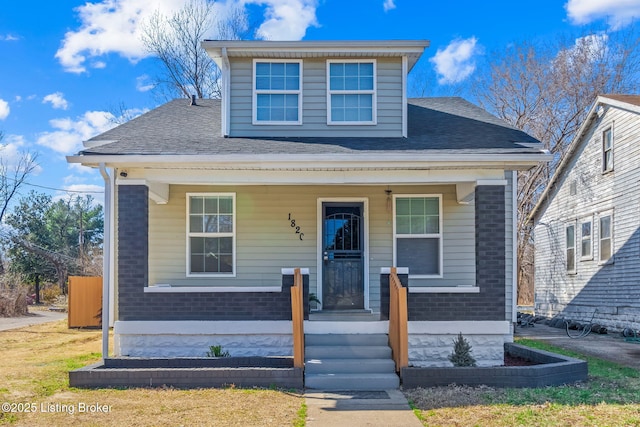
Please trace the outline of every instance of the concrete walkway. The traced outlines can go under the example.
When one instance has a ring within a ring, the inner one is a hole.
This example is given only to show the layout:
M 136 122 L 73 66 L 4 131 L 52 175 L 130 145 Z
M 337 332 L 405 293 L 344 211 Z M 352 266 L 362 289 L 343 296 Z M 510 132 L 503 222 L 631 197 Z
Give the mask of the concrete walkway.
M 601 335 L 599 334 L 591 333 L 585 337 L 573 339 L 568 337 L 565 328 L 553 328 L 543 324 L 535 324 L 535 327 L 516 327 L 515 337 L 524 337 L 546 342 L 546 343 L 569 350 L 575 351 L 585 355 L 597 357 L 601 359 L 617 363 L 624 366 L 640 369 L 640 342 L 626 342 L 619 332 Z M 570 330 L 571 335 L 577 335 L 580 331 Z
M 407 400 L 399 390 L 373 391 L 330 392 L 314 391 L 305 392 L 305 399 L 307 407 L 307 426 L 314 427 L 350 427 L 371 426 L 400 427 L 421 427 L 422 425 L 409 406 Z
M 10 318 L 0 317 L 0 331 L 16 329 L 38 324 L 51 322 L 67 318 L 67 313 L 44 310 L 34 310 L 30 307 L 30 312 L 28 316 L 12 317 Z

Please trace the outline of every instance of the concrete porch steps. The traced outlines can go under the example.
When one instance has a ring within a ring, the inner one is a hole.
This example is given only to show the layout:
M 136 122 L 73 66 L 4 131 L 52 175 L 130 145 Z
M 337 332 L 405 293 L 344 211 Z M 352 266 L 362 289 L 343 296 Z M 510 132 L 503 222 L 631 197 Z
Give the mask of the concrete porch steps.
M 305 387 L 309 389 L 328 390 L 382 390 L 397 389 L 399 385 L 399 378 L 395 372 L 395 365 L 391 357 L 391 350 L 388 345 L 388 337 L 384 334 L 310 334 L 305 336 Z

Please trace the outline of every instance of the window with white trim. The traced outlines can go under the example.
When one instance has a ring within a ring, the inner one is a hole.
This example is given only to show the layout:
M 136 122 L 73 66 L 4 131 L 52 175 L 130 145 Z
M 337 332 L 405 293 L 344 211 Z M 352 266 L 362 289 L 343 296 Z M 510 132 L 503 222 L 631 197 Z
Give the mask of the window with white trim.
M 614 167 L 613 148 L 613 135 L 612 128 L 610 127 L 602 132 L 602 154 L 603 158 L 602 163 L 602 168 L 603 172 L 607 172 L 612 171 Z
M 254 60 L 253 107 L 253 124 L 302 124 L 302 61 L 298 60 L 290 61 L 274 61 Z
M 575 224 L 568 224 L 565 228 L 565 239 L 566 269 L 568 274 L 572 274 L 576 272 L 576 253 L 575 251 L 576 247 Z
M 235 275 L 235 193 L 187 193 L 187 276 L 200 276 Z
M 582 220 L 580 227 L 581 229 L 581 260 L 589 260 L 593 259 L 592 246 L 593 246 L 592 241 L 593 241 L 592 237 L 593 233 L 592 234 L 593 223 L 592 218 Z
M 327 79 L 328 83 L 327 104 L 327 124 L 376 124 L 376 60 L 351 60 L 347 61 L 329 60 L 327 64 Z
M 442 219 L 442 195 L 399 195 L 394 197 L 394 222 L 393 226 L 394 238 L 394 265 L 398 267 L 408 267 L 410 276 L 419 278 L 442 277 L 442 252 L 443 242 Z
M 601 263 L 605 263 L 611 260 L 613 253 L 613 229 L 612 214 L 600 216 L 599 223 L 599 260 Z

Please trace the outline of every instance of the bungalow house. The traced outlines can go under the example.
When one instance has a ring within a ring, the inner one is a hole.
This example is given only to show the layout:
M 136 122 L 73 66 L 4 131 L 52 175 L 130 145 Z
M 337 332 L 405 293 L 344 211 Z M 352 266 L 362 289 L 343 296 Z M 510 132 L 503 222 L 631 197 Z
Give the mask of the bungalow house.
M 535 225 L 535 308 L 537 313 L 548 316 L 559 316 L 577 321 L 597 323 L 615 331 L 627 328 L 640 329 L 640 223 L 638 219 L 638 207 L 640 203 L 640 180 L 638 139 L 640 135 L 640 95 L 602 95 L 597 97 L 558 168 L 531 215 Z
M 414 366 L 448 366 L 454 338 L 460 331 L 470 342 L 480 366 L 502 365 L 504 343 L 512 340 L 516 295 L 515 223 L 516 173 L 548 159 L 538 141 L 461 98 L 407 99 L 407 76 L 429 43 L 421 41 L 203 41 L 203 46 L 222 70 L 223 99 L 173 100 L 86 142 L 85 149 L 67 161 L 101 169 L 105 178 L 110 236 L 108 289 L 114 290 L 115 356 L 203 356 L 210 345 L 221 345 L 234 356 L 292 355 L 291 269 L 303 268 L 306 295 L 314 294 L 319 300 L 304 317 L 308 348 L 339 337 L 343 340 L 326 351 L 330 355 L 362 338 L 368 355 L 389 330 L 389 268 L 395 265 L 408 292 L 408 359 Z

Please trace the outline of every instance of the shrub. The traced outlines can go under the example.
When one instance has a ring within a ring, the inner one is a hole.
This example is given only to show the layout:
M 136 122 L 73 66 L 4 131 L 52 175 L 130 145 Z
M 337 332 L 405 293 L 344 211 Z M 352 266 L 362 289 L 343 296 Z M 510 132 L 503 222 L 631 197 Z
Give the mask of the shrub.
M 461 331 L 458 336 L 454 341 L 454 348 L 453 353 L 449 355 L 449 359 L 455 367 L 476 366 L 476 360 L 471 356 L 472 347 L 469 343 L 463 336 Z
M 227 351 L 223 351 L 222 346 L 220 345 L 213 345 L 209 347 L 209 351 L 207 353 L 207 357 L 230 357 L 230 353 Z
M 59 285 L 55 284 L 44 285 L 40 292 L 40 297 L 41 301 L 50 304 L 54 303 L 62 293 L 60 289 Z
M 14 289 L 6 289 L 0 290 L 0 317 L 11 317 L 22 316 L 28 314 L 27 299 L 27 290 L 21 287 L 18 287 Z

